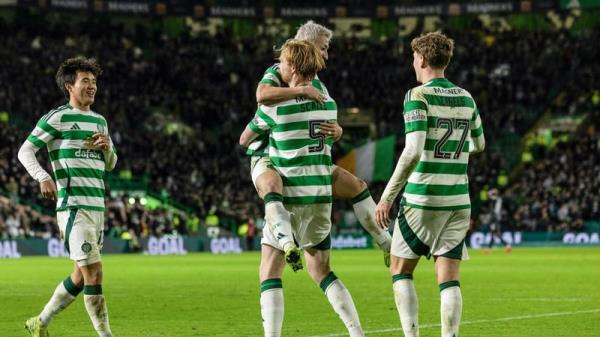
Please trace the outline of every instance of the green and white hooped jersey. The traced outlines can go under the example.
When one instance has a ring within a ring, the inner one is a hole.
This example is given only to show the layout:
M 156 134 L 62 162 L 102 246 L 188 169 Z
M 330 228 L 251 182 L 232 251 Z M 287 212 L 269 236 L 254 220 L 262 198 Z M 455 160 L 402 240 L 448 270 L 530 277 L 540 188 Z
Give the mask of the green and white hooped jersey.
M 105 207 L 104 200 L 105 193 L 104 178 L 106 165 L 103 152 L 86 148 L 83 144 L 84 140 L 98 132 L 108 134 L 107 122 L 103 116 L 91 111 L 81 111 L 74 108 L 70 105 L 66 104 L 51 111 L 40 119 L 36 126 L 26 140 L 31 143 L 38 149 L 47 147 L 58 192 L 57 211 L 73 208 L 81 208 L 90 210 L 103 211 Z M 112 150 L 116 152 L 114 145 Z
M 284 87 L 288 85 L 283 82 L 279 69 L 279 64 L 274 64 L 265 71 L 262 78 L 259 82 L 259 84 L 268 84 L 274 87 Z M 252 156 L 268 156 L 267 150 L 268 150 L 269 139 L 268 134 L 264 134 L 253 141 L 248 147 L 246 154 Z M 326 87 L 316 75 L 312 82 L 313 86 L 328 96 L 329 94 Z
M 324 137 L 319 131 L 319 126 L 321 122 L 337 120 L 337 106 L 334 100 L 327 95 L 327 99 L 324 104 L 300 98 L 284 102 L 271 106 L 260 106 L 256 113 L 254 118 L 248 125 L 255 133 L 264 134 L 270 133 L 268 154 L 272 163 L 282 177 L 284 204 L 308 205 L 332 202 L 332 167 L 331 148 L 333 141 Z
M 417 166 L 409 178 L 404 190 L 402 204 L 417 208 L 436 210 L 452 210 L 470 208 L 470 203 L 467 170 L 469 158 L 469 144 L 472 138 L 483 137 L 483 130 L 478 110 L 470 93 L 444 78 L 437 78 L 408 91 L 404 101 L 404 109 L 405 133 L 417 131 L 426 131 L 426 139 L 424 151 Z

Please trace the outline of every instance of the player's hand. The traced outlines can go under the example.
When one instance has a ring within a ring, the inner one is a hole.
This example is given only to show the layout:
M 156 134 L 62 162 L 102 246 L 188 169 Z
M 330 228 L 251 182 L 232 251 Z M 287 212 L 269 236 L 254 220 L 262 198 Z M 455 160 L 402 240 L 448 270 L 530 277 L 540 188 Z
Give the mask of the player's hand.
M 110 138 L 106 135 L 102 133 L 94 133 L 96 134 L 92 135 L 90 139 L 85 141 L 84 144 L 86 146 L 96 150 L 107 151 L 109 150 L 110 146 Z
M 326 138 L 333 139 L 334 141 L 338 141 L 342 137 L 343 133 L 343 129 L 335 122 L 322 122 L 324 123 L 320 123 L 319 127 L 320 129 L 320 133 L 326 136 Z
M 51 178 L 40 182 L 40 190 L 43 197 L 43 198 L 52 200 L 56 200 L 57 198 L 57 188 L 55 183 Z
M 387 226 L 389 222 L 389 213 L 392 205 L 391 203 L 384 200 L 380 200 L 380 201 L 377 205 L 375 211 L 375 215 L 377 224 L 383 229 L 387 229 Z
M 303 87 L 302 88 L 302 97 L 312 100 L 316 100 L 320 103 L 324 103 L 326 99 L 325 95 L 323 95 L 320 91 L 315 88 L 311 86 L 305 86 Z

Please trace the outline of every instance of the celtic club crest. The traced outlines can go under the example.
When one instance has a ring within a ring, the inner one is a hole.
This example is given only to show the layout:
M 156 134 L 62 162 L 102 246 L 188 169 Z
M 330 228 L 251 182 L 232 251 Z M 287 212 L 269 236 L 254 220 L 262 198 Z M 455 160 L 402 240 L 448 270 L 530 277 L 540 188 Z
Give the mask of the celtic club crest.
M 84 242 L 81 247 L 81 249 L 84 253 L 88 253 L 90 252 L 92 247 L 90 243 L 86 242 Z

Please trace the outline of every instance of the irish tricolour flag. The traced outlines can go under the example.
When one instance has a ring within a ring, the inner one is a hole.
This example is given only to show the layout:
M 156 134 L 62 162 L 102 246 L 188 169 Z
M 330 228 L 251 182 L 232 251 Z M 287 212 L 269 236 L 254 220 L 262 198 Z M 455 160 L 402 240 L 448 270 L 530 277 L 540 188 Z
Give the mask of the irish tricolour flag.
M 386 181 L 391 177 L 393 169 L 395 157 L 395 149 L 396 135 L 387 137 L 372 141 L 370 140 L 365 144 L 354 149 L 346 155 L 338 160 L 336 164 L 344 168 L 358 177 L 368 182 L 379 181 Z

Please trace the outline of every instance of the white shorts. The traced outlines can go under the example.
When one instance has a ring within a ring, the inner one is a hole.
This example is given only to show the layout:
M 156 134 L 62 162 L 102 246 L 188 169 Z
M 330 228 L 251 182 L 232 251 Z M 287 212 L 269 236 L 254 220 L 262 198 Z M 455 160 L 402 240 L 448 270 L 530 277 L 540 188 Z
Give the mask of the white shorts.
M 57 220 L 60 231 L 60 236 L 64 241 L 65 247 L 69 253 L 71 259 L 77 262 L 78 266 L 84 266 L 96 263 L 101 261 L 101 251 L 103 243 L 104 212 L 98 211 L 94 211 L 83 209 L 73 208 L 66 210 L 57 212 Z
M 470 209 L 464 209 L 448 211 L 425 210 L 402 205 L 394 227 L 391 251 L 391 255 L 408 259 L 416 259 L 421 256 L 442 256 L 455 259 L 468 260 L 468 255 L 464 241 L 470 224 Z
M 252 156 L 251 159 L 251 166 L 250 164 L 252 181 L 256 189 L 256 181 L 259 176 L 268 171 L 273 171 L 277 173 L 271 162 L 270 157 L 266 156 Z
M 331 241 L 330 237 L 331 227 L 331 204 L 327 203 L 322 204 L 302 205 L 285 205 L 286 209 L 290 212 L 292 231 L 294 238 L 299 247 L 303 249 L 310 248 L 315 248 L 321 250 L 326 250 L 331 248 Z M 279 250 L 283 250 L 268 224 L 263 229 L 263 236 L 261 240 L 261 244 L 266 244 Z

